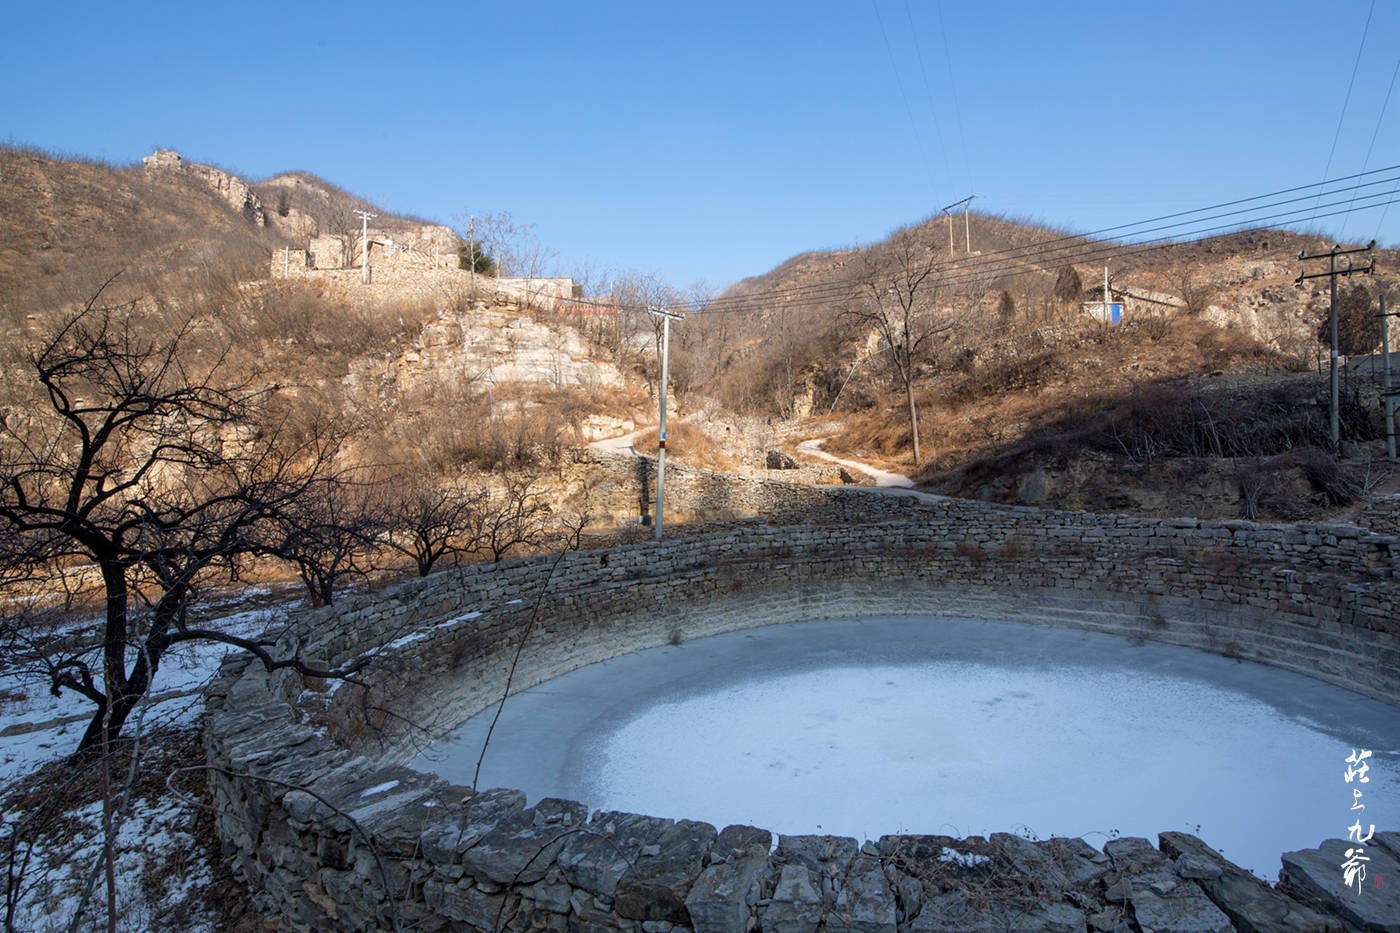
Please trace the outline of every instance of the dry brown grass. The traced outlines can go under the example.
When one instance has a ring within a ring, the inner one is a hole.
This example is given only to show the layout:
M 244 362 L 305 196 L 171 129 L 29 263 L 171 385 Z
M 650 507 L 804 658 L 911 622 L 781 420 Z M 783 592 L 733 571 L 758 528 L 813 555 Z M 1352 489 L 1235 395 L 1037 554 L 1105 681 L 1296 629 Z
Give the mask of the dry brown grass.
M 117 167 L 99 162 L 57 157 L 34 149 L 0 147 L 0 210 L 8 220 L 0 229 L 0 307 L 5 323 L 20 323 L 26 315 L 90 297 L 98 285 L 117 272 L 124 273 L 114 294 L 130 297 L 229 273 L 243 280 L 263 273 L 271 249 L 282 242 L 270 229 L 255 227 L 195 181 L 177 176 L 149 178 L 140 167 Z
M 708 433 L 702 424 L 692 421 L 672 421 L 667 426 L 667 449 L 668 457 L 689 466 L 722 471 L 738 471 L 742 465 L 726 451 L 721 443 Z M 639 434 L 633 445 L 640 452 L 651 455 L 657 450 L 659 431 L 654 428 Z
M 1143 320 L 1108 329 L 1087 321 L 1051 329 L 1025 326 L 970 354 L 961 354 L 957 363 L 924 373 L 919 394 L 921 432 L 926 461 L 923 475 L 930 476 L 955 468 L 975 458 L 997 454 L 1070 411 L 1086 415 L 1102 407 L 1104 398 L 1158 382 L 1202 377 L 1221 370 L 1284 370 L 1287 362 L 1244 335 L 1184 316 L 1165 322 Z M 911 439 L 902 401 L 890 392 L 882 406 L 852 417 L 843 435 L 827 443 L 830 452 L 873 457 L 909 470 Z

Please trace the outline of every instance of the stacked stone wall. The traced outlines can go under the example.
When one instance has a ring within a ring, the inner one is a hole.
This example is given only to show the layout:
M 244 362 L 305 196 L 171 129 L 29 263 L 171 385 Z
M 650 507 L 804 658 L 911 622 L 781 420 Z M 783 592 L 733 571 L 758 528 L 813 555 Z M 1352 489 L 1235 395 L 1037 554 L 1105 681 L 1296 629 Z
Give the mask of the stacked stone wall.
M 1400 539 L 1370 535 L 1350 526 L 1274 526 L 1041 511 L 958 500 L 917 501 L 834 487 L 795 493 L 787 508 L 808 523 L 734 528 L 701 537 L 463 568 L 304 615 L 287 628 L 280 645 L 327 666 L 371 658 L 354 682 L 321 682 L 235 660 L 226 664 L 210 699 L 207 745 L 223 843 L 262 909 L 296 929 L 463 929 L 638 930 L 913 930 L 1005 928 L 1084 930 L 1089 923 L 1137 922 L 1139 929 L 1177 929 L 1150 919 L 1175 913 L 1204 929 L 1327 929 L 1312 909 L 1338 914 L 1346 900 L 1318 890 L 1330 878 L 1306 852 L 1284 857 L 1283 892 L 1250 879 L 1197 840 L 1166 833 L 1158 850 L 1145 840 L 1116 840 L 1099 852 L 1081 841 L 888 836 L 872 844 L 834 837 L 784 837 L 770 854 L 767 831 L 613 813 L 589 815 L 582 804 L 546 799 L 528 808 L 519 791 L 474 791 L 401 766 L 427 739 L 499 700 L 524 636 L 511 688 L 522 689 L 594 661 L 673 641 L 779 622 L 876 614 L 992 618 L 1105 632 L 1207 650 L 1298 671 L 1391 703 L 1400 693 Z M 1003 895 L 973 903 L 952 895 L 993 870 Z M 1395 835 L 1368 851 L 1397 872 Z M 1309 918 L 1301 927 L 1259 923 L 1274 915 Z M 1396 909 L 1378 895 L 1353 909 Z M 847 525 L 896 512 L 902 520 Z
M 1358 525 L 1373 533 L 1385 535 L 1400 535 L 1400 493 L 1387 496 L 1375 498 L 1368 501 L 1357 518 Z

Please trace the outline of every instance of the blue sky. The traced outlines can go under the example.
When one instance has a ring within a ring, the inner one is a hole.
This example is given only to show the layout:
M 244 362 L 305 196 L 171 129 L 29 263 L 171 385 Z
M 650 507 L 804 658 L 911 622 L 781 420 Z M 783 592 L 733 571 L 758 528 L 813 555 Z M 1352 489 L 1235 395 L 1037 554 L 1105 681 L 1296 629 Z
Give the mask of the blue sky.
M 160 145 L 259 179 L 289 169 L 308 169 L 387 208 L 454 224 L 468 213 L 505 212 L 533 226 L 564 272 L 585 267 L 653 272 L 683 286 L 700 279 L 717 286 L 764 271 L 798 252 L 872 241 L 973 192 L 977 208 L 1085 231 L 1322 180 L 1335 137 L 1330 177 L 1400 162 L 1400 87 L 1379 119 L 1400 54 L 1400 1 L 1250 2 L 938 4 L 921 0 L 714 3 L 459 3 L 23 4 L 7 12 L 0 132 L 12 142 L 131 163 Z M 1315 222 L 1332 236 L 1400 244 L 1399 203 L 1384 216 L 1377 209 Z M 1354 64 L 1356 81 L 1337 133 Z

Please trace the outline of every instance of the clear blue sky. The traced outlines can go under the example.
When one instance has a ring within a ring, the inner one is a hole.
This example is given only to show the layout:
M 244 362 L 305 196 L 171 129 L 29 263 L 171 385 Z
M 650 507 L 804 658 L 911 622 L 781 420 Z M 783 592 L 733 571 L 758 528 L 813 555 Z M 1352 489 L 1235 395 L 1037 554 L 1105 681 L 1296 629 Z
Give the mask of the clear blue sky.
M 385 207 L 452 224 L 470 212 L 506 211 L 534 227 L 564 272 L 584 266 L 654 272 L 681 286 L 700 279 L 719 285 L 767 270 L 797 252 L 872 241 L 973 192 L 975 208 L 1089 230 L 1322 180 L 1372 2 L 997 3 L 852 0 L 848 2 L 506 3 L 29 3 L 7 10 L 0 130 L 12 142 L 131 163 L 160 145 L 259 179 L 289 169 L 308 169 Z M 1379 123 L 1369 168 L 1400 162 L 1400 86 L 1379 121 L 1400 52 L 1400 2 L 1377 0 L 1332 162 L 1331 177 L 1360 171 Z M 1377 234 L 1379 210 L 1316 223 L 1330 234 L 1363 241 Z M 1378 230 L 1383 243 L 1400 243 L 1399 203 Z

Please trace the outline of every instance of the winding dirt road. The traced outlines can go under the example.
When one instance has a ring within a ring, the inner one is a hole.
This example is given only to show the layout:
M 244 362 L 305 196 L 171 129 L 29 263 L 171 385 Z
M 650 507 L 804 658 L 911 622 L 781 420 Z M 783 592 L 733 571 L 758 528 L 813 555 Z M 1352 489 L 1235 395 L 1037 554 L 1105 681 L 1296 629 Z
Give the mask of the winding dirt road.
M 877 487 L 888 488 L 912 488 L 915 484 L 908 476 L 901 474 L 882 470 L 860 462 L 839 458 L 820 449 L 828 437 L 820 437 L 802 441 L 796 445 L 797 451 L 859 471 L 873 478 Z

